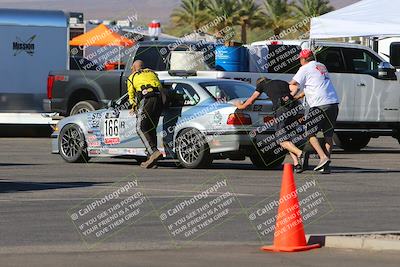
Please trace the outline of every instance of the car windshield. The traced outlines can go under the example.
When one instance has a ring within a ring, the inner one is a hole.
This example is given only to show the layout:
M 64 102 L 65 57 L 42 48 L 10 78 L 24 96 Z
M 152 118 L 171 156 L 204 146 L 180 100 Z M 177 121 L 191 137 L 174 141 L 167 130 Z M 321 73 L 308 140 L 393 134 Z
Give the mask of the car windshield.
M 229 81 L 216 81 L 214 82 L 209 82 L 199 83 L 205 89 L 218 101 L 228 101 L 240 98 L 250 98 L 255 91 L 255 87 L 253 85 L 241 82 Z M 262 93 L 258 99 L 262 100 L 266 100 L 268 98 L 266 94 Z

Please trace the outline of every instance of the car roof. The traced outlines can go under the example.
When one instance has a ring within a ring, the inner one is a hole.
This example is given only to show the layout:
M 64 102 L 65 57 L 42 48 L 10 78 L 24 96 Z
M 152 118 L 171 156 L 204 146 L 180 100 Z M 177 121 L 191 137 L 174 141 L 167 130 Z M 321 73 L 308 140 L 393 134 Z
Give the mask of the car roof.
M 337 42 L 327 41 L 323 41 L 315 40 L 315 46 L 333 47 L 361 49 L 366 50 L 373 54 L 383 61 L 385 61 L 381 56 L 372 49 L 370 47 L 359 44 L 353 43 Z M 308 40 L 273 40 L 269 41 L 262 41 L 254 42 L 249 46 L 266 45 L 286 45 L 301 46 L 302 49 L 309 48 L 309 45 L 310 41 Z M 273 43 L 275 42 L 279 42 L 277 44 Z
M 162 82 L 165 83 L 171 83 L 180 82 L 184 81 L 188 83 L 200 83 L 217 82 L 221 83 L 226 82 L 233 82 L 249 84 L 250 85 L 249 83 L 242 81 L 235 80 L 231 79 L 224 79 L 208 78 L 190 77 L 175 77 L 177 78 L 167 79 L 163 79 Z
M 271 40 L 259 41 L 251 43 L 251 46 L 260 45 L 289 45 L 304 46 L 308 46 L 309 42 L 308 38 L 307 40 Z M 315 43 L 316 46 L 325 46 L 340 47 L 361 48 L 365 49 L 365 48 L 369 49 L 370 48 L 363 45 L 354 43 L 337 42 L 327 41 L 322 41 L 316 40 Z

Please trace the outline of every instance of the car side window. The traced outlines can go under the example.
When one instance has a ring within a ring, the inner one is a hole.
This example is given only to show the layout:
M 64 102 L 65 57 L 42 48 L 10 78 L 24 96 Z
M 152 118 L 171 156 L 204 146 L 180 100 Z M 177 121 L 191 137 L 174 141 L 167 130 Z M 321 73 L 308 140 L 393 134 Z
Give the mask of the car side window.
M 209 86 L 205 86 L 205 87 L 218 102 L 227 102 L 229 100 L 229 96 L 227 96 L 223 90 L 218 86 L 216 85 L 207 85 Z
M 193 87 L 187 84 L 181 83 L 173 83 L 171 86 L 170 92 L 175 97 L 173 98 L 178 98 L 181 100 L 179 105 L 177 106 L 193 106 L 197 104 L 200 100 L 200 96 L 197 93 L 193 88 Z
M 317 59 L 318 61 L 326 66 L 329 72 L 334 73 L 342 73 L 346 72 L 346 68 L 340 48 L 332 47 L 322 47 L 319 52 L 316 53 Z
M 380 64 L 381 60 L 368 51 L 367 50 L 352 48 L 343 48 L 343 52 L 345 57 L 347 61 L 348 68 L 351 73 L 365 74 L 378 75 L 378 65 Z

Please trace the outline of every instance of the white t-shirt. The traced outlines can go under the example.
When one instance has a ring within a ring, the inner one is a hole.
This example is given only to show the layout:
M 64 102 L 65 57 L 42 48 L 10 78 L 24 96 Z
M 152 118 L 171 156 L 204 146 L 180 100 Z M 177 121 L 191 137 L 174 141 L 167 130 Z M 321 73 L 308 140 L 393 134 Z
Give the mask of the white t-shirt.
M 312 61 L 307 64 L 302 66 L 294 77 L 293 79 L 297 82 L 304 91 L 307 103 L 311 107 L 316 107 L 324 105 L 339 103 L 339 100 L 332 82 L 329 77 L 329 74 L 325 65 L 316 61 Z

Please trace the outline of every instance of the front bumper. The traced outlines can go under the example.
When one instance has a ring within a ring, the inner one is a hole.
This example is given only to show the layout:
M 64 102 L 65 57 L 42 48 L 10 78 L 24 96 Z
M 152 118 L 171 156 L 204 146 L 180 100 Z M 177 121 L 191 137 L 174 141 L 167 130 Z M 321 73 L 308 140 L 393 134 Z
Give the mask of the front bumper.
M 59 154 L 58 139 L 58 132 L 53 132 L 51 136 L 51 153 L 54 154 Z

